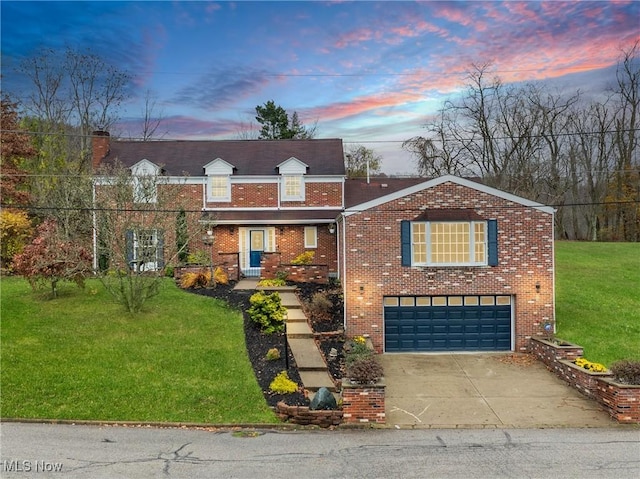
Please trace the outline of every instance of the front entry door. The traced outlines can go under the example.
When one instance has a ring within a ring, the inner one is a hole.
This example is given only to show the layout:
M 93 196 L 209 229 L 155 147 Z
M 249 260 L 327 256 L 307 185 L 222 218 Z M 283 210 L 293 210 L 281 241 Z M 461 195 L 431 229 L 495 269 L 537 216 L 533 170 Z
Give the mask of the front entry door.
M 250 230 L 250 268 L 258 268 L 261 266 L 261 262 L 262 254 L 264 250 L 264 230 Z

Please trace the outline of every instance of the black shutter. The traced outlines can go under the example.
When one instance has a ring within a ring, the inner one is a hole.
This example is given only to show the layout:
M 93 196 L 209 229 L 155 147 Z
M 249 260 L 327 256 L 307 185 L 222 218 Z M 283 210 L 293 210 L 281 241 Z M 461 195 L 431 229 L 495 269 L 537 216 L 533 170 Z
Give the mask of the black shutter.
M 162 270 L 165 264 L 164 261 L 164 232 L 160 230 L 157 233 L 157 244 L 156 251 L 157 269 Z
M 134 254 L 134 230 L 127 230 L 125 235 L 126 243 L 126 257 L 129 268 L 133 268 Z
M 497 220 L 488 220 L 487 224 L 488 232 L 487 230 L 488 246 L 488 266 L 498 266 L 498 242 L 497 238 L 498 234 L 497 225 Z
M 407 220 L 401 220 L 401 252 L 402 260 L 401 262 L 402 266 L 411 266 L 411 222 Z

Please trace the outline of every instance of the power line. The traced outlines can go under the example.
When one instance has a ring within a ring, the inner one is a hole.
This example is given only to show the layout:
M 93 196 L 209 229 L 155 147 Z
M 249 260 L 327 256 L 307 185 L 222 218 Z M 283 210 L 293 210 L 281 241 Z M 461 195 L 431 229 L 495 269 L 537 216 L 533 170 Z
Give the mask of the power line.
M 75 211 L 89 213 L 107 212 L 120 213 L 176 213 L 183 212 L 188 213 L 207 214 L 205 213 L 215 214 L 217 210 L 160 208 L 156 209 L 150 208 L 131 208 L 109 207 L 69 207 L 47 206 L 39 206 L 3 204 L 0 207 L 20 210 L 43 211 Z M 476 207 L 467 207 L 445 208 L 448 210 L 457 210 L 461 211 L 478 210 L 513 209 L 534 209 L 540 206 L 556 208 L 566 207 L 587 206 L 635 205 L 640 204 L 640 200 L 630 200 L 626 201 L 598 202 L 580 202 L 560 204 L 541 204 L 532 206 L 522 205 L 484 205 Z M 423 212 L 425 209 L 412 207 L 413 208 L 385 208 L 384 211 L 403 212 L 408 212 L 412 211 Z M 353 210 L 345 209 L 351 212 L 377 211 L 376 207 L 363 210 Z
M 636 132 L 640 132 L 640 128 L 631 128 L 627 129 L 617 129 L 598 131 L 556 133 L 553 135 L 546 135 L 541 133 L 523 136 L 502 136 L 489 138 L 489 140 L 518 140 L 530 138 L 543 138 L 548 136 L 563 137 L 568 137 L 584 135 L 592 136 L 604 134 L 610 134 Z M 238 139 L 203 140 L 168 138 L 151 139 L 151 140 L 141 137 L 137 137 L 119 138 L 111 137 L 112 141 L 134 141 L 150 143 L 154 142 L 157 143 L 176 141 L 186 142 L 191 141 L 195 142 L 238 141 L 274 141 L 270 140 L 248 139 L 250 140 Z M 16 133 L 30 135 L 54 136 L 78 138 L 91 138 L 95 136 L 90 134 L 72 133 L 63 133 L 39 131 L 34 131 L 3 129 L 0 133 Z M 343 144 L 396 143 L 402 144 L 410 140 L 363 140 L 359 141 L 351 140 L 343 140 Z M 455 141 L 475 141 L 483 138 L 456 138 Z

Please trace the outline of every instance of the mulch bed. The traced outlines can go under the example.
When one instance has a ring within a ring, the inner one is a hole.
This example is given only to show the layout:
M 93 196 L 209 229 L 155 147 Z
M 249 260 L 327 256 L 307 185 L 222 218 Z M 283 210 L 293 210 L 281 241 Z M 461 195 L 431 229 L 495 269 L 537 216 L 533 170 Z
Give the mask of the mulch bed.
M 302 390 L 292 394 L 275 394 L 269 390 L 269 385 L 276 375 L 287 369 L 285 354 L 285 339 L 283 333 L 265 334 L 247 317 L 246 310 L 250 307 L 249 298 L 255 292 L 233 290 L 234 283 L 229 285 L 218 285 L 213 289 L 195 288 L 186 290 L 192 293 L 220 299 L 225 301 L 231 306 L 243 312 L 246 348 L 258 383 L 269 406 L 274 407 L 280 400 L 289 405 L 309 406 L 309 400 Z M 342 351 L 344 342 L 343 325 L 343 309 L 342 298 L 338 290 L 329 288 L 327 286 L 304 283 L 298 285 L 298 294 L 302 302 L 309 301 L 315 292 L 321 291 L 326 292 L 334 305 L 331 309 L 329 317 L 309 321 L 314 332 L 321 352 L 324 356 L 330 373 L 334 379 L 340 380 L 342 376 L 344 357 Z M 295 382 L 302 384 L 294 357 L 288 350 L 288 376 Z M 273 348 L 278 349 L 282 355 L 280 359 L 268 361 L 266 357 L 267 351 Z M 330 359 L 329 354 L 332 348 L 336 349 L 337 355 L 336 359 Z

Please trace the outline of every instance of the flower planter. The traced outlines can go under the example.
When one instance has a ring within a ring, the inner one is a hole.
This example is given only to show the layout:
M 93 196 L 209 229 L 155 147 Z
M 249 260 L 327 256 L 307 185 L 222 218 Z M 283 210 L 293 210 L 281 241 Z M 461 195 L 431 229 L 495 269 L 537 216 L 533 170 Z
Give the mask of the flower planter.
M 617 383 L 610 372 L 594 372 L 578 366 L 574 362 L 577 358 L 583 356 L 583 348 L 577 345 L 560 341 L 552 341 L 536 338 L 531 338 L 531 349 L 533 354 L 555 374 L 583 394 L 601 404 L 615 420 L 621 423 L 640 423 L 640 385 L 629 385 Z

